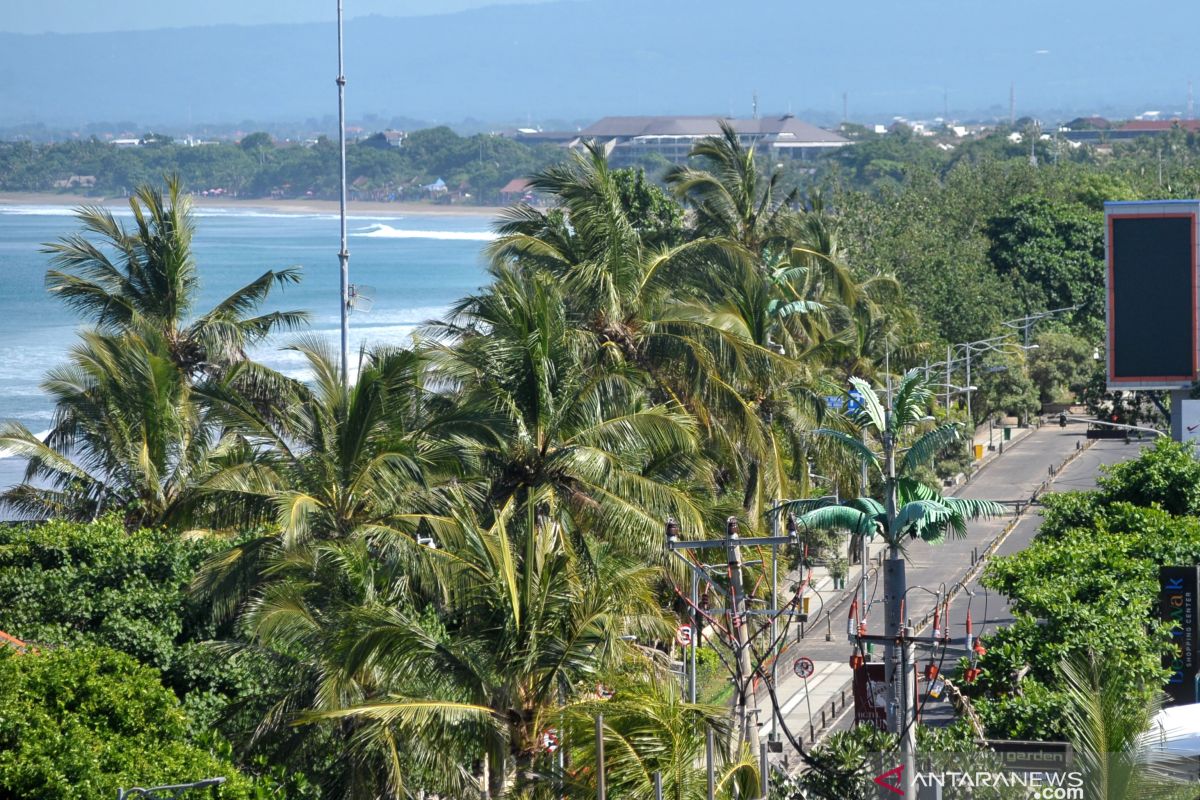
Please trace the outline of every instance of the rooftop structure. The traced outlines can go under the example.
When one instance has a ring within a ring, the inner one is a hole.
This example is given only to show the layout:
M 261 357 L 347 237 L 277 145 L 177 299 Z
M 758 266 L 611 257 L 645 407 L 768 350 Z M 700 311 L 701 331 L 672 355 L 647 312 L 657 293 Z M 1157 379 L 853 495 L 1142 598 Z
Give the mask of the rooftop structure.
M 722 120 L 732 126 L 742 144 L 756 149 L 772 160 L 798 159 L 809 160 L 830 150 L 851 144 L 846 138 L 797 119 L 790 115 L 743 119 L 710 116 L 626 116 L 606 117 L 579 131 L 573 132 L 517 131 L 515 137 L 519 140 L 531 142 L 553 142 L 576 148 L 590 140 L 603 146 L 614 164 L 619 165 L 636 161 L 647 155 L 656 154 L 674 163 L 682 163 L 694 145 L 704 138 L 720 136 Z

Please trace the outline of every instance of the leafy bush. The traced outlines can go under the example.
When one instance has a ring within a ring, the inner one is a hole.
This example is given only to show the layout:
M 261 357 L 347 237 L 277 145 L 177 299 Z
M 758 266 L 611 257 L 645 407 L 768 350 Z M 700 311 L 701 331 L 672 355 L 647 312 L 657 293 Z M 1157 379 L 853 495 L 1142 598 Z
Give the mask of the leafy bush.
M 252 798 L 252 782 L 238 772 L 228 758 L 229 746 L 213 733 L 193 742 L 188 735 L 189 726 L 175 696 L 161 684 L 156 673 L 123 654 L 106 648 L 84 647 L 17 654 L 11 649 L 0 656 L 0 796 L 55 800 L 111 800 L 120 788 L 190 782 L 211 777 L 224 777 L 228 780 L 217 792 L 221 798 Z
M 144 529 L 127 532 L 116 515 L 90 523 L 51 521 L 43 524 L 0 527 L 0 629 L 24 640 L 45 645 L 96 644 L 118 650 L 163 673 L 163 682 L 180 697 L 198 731 L 216 725 L 232 699 L 253 694 L 274 678 L 265 663 L 247 656 L 231 661 L 203 643 L 223 633 L 211 621 L 207 609 L 189 599 L 187 587 L 201 562 L 228 547 L 228 541 L 188 540 L 166 531 Z
M 1159 566 L 1200 563 L 1200 519 L 1167 512 L 1190 514 L 1197 508 L 1200 465 L 1185 446 L 1162 442 L 1135 460 L 1110 468 L 1095 492 L 1050 496 L 1041 532 L 1030 547 L 1013 555 L 997 559 L 984 571 L 984 586 L 1008 596 L 1016 622 L 987 637 L 987 654 L 979 659 L 980 677 L 968 688 L 991 735 L 1005 738 L 1060 739 L 1067 735 L 1058 712 L 1063 706 L 1059 674 L 1060 664 L 1095 653 L 1119 675 L 1130 702 L 1146 702 L 1163 687 L 1162 657 L 1170 650 L 1170 626 L 1155 619 Z M 1027 667 L 1027 675 L 1018 683 L 1014 676 Z
M 1156 506 L 1173 515 L 1200 515 L 1200 463 L 1192 454 L 1192 448 L 1189 444 L 1175 443 L 1160 436 L 1154 447 L 1137 459 L 1109 467 L 1106 475 L 1097 481 L 1106 502 L 1126 502 L 1141 506 Z

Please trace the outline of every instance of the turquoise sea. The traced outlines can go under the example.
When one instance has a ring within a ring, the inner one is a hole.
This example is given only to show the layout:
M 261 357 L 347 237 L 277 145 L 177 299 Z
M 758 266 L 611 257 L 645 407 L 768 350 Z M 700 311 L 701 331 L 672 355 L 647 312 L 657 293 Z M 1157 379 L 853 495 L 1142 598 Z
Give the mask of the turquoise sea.
M 455 300 L 477 289 L 486 280 L 482 250 L 491 237 L 489 216 L 428 214 L 403 216 L 351 216 L 348 221 L 351 282 L 373 289 L 373 308 L 351 316 L 351 348 L 354 353 L 361 343 L 404 343 L 419 324 L 439 315 Z M 49 257 L 39 252 L 42 244 L 79 230 L 70 206 L 0 205 L 0 419 L 16 419 L 37 433 L 49 428 L 53 408 L 39 388 L 44 371 L 65 358 L 81 322 L 43 288 Z M 298 265 L 303 268 L 303 282 L 280 293 L 272 307 L 308 310 L 312 316 L 310 331 L 327 337 L 336 345 L 339 322 L 338 217 L 334 214 L 295 214 L 245 208 L 205 208 L 195 209 L 197 228 L 193 248 L 201 276 L 201 311 L 269 269 Z M 297 377 L 304 377 L 297 356 L 280 350 L 287 338 L 286 334 L 255 354 L 260 361 Z M 20 465 L 15 458 L 0 458 L 0 488 L 20 480 Z

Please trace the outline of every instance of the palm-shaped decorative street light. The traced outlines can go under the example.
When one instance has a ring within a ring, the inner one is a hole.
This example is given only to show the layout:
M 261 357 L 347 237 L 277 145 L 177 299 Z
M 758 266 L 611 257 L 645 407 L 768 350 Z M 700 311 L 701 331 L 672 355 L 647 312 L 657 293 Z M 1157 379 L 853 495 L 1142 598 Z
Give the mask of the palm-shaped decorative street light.
M 798 515 L 797 525 L 816 530 L 845 530 L 864 537 L 882 536 L 889 548 L 884 570 L 885 636 L 898 637 L 902 622 L 902 601 L 907 590 L 903 549 L 909 540 L 921 539 L 932 544 L 940 543 L 947 534 L 966 535 L 966 521 L 1003 514 L 1005 509 L 997 502 L 946 497 L 913 477 L 918 468 L 930 462 L 937 452 L 963 437 L 962 427 L 956 423 L 944 424 L 921 432 L 933 394 L 919 370 L 909 371 L 889 397 L 890 407 L 883 407 L 870 385 L 857 377 L 850 380 L 862 401 L 852 420 L 862 432 L 879 439 L 879 452 L 863 440 L 867 437 L 823 428 L 817 433 L 834 440 L 883 475 L 883 502 L 863 496 L 836 504 L 828 498 L 793 501 L 784 506 Z M 894 666 L 894 647 L 887 647 L 886 671 L 889 687 Z

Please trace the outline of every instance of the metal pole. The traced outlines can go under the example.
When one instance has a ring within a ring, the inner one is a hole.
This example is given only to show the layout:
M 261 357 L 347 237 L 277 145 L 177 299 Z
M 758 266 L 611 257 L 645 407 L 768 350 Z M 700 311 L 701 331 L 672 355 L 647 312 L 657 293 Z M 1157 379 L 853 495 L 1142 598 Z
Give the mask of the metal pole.
M 693 628 L 693 634 L 691 648 L 691 668 L 689 674 L 689 699 L 694 705 L 697 701 L 697 649 L 699 645 L 700 632 L 698 606 L 698 586 L 699 578 L 696 573 L 692 572 L 691 600 L 692 604 L 691 612 Z
M 768 800 L 770 792 L 770 765 L 768 755 L 768 745 L 765 743 L 760 743 L 760 797 L 764 800 Z
M 746 608 L 738 532 L 738 522 L 735 516 L 727 519 L 726 543 L 733 598 L 731 624 L 735 627 L 738 650 L 738 720 L 741 727 L 740 741 L 748 744 L 752 752 L 757 751 L 759 742 L 757 726 L 751 718 L 756 712 L 751 706 L 755 699 L 752 689 L 753 666 L 751 658 L 748 626 L 745 612 Z
M 707 782 L 707 800 L 715 800 L 715 782 L 714 759 L 714 733 L 711 726 L 706 726 L 706 760 Z
M 949 415 L 950 409 L 950 391 L 951 379 L 952 357 L 952 346 L 948 344 L 947 349 L 946 367 L 945 408 L 947 415 Z
M 861 556 L 860 593 L 860 619 L 866 619 L 868 613 L 867 602 L 867 573 L 869 554 L 868 537 L 864 532 L 860 537 Z M 867 459 L 863 456 L 860 460 L 861 473 L 860 478 L 861 489 L 859 494 L 865 498 L 869 490 L 869 468 Z M 862 437 L 865 445 L 867 439 L 865 428 L 862 432 Z
M 972 352 L 969 345 L 966 351 L 966 381 L 965 385 L 966 399 L 966 408 L 970 430 L 973 439 L 974 431 L 974 425 L 971 407 L 971 397 L 972 393 L 971 388 L 971 356 Z
M 338 0 L 337 7 L 338 49 L 338 75 L 336 81 L 338 88 L 338 108 L 340 163 L 340 248 L 338 256 L 340 264 L 341 350 L 341 378 L 343 385 L 348 387 L 349 338 L 349 282 L 348 271 L 349 255 L 347 244 L 346 196 L 347 192 L 345 100 L 345 79 L 343 61 L 343 0 Z
M 663 800 L 663 795 L 662 776 L 660 771 L 655 771 L 653 774 L 654 794 L 655 800 Z
M 604 743 L 603 734 L 603 713 L 598 713 L 596 719 L 596 758 L 597 780 L 597 796 L 598 800 L 606 800 Z
M 777 641 L 778 595 L 777 591 L 778 585 L 778 545 L 772 543 L 772 573 L 771 606 L 772 611 L 770 631 L 772 647 L 772 657 L 771 678 L 773 685 L 778 686 L 777 676 L 778 660 Z M 776 538 L 779 534 L 779 511 L 771 517 L 771 536 Z M 781 504 L 778 497 L 773 504 L 777 507 Z
M 915 657 L 915 645 L 911 639 L 912 629 L 908 627 L 903 629 L 905 638 L 902 649 L 903 720 L 902 734 L 900 744 L 903 769 L 902 777 L 905 800 L 917 800 L 915 768 L 916 740 L 916 684 L 914 671 Z
M 898 636 L 901 629 L 901 610 L 906 592 L 905 560 L 896 540 L 895 524 L 897 513 L 897 492 L 895 470 L 895 439 L 890 430 L 891 407 L 886 410 L 885 429 L 882 433 L 885 460 L 887 532 L 889 540 L 889 551 L 884 573 L 885 599 L 885 635 L 892 639 Z M 889 690 L 889 706 L 894 707 L 896 700 L 895 668 L 896 647 L 889 643 L 885 648 L 885 676 Z M 898 721 L 894 714 L 889 721 L 889 732 L 895 733 L 899 731 Z

